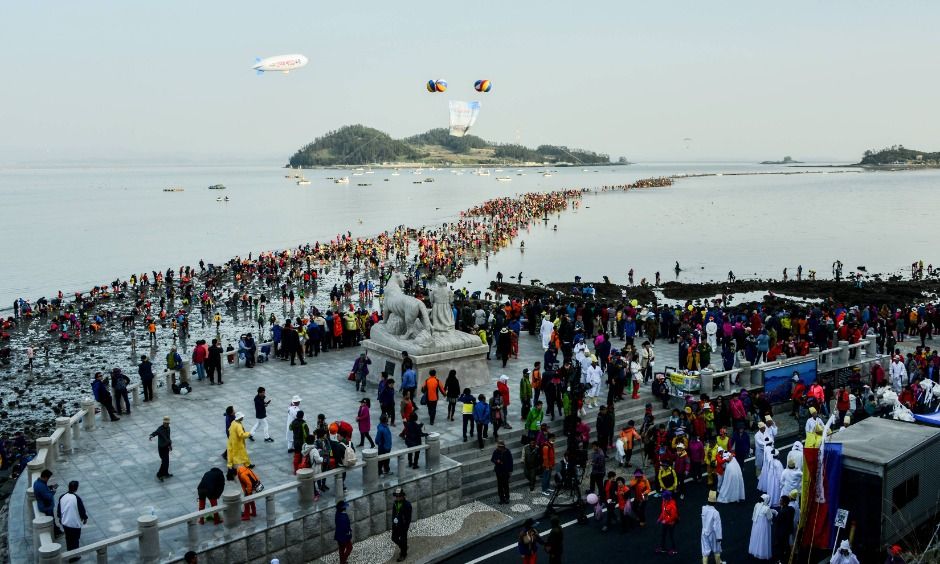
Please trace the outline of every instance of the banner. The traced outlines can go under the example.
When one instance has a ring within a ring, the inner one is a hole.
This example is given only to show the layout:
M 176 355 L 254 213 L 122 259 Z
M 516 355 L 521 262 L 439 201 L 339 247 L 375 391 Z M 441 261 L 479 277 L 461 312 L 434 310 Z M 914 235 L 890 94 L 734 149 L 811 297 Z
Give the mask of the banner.
M 804 448 L 803 455 L 804 461 L 800 521 L 801 536 L 800 545 L 804 547 L 813 547 L 821 549 L 831 549 L 834 529 L 833 524 L 839 507 L 842 461 L 842 445 L 838 443 L 828 443 L 824 445 L 823 470 L 819 475 L 819 448 Z M 817 479 L 821 474 L 823 482 L 823 502 L 817 498 Z
M 792 377 L 795 371 L 807 387 L 815 381 L 817 376 L 817 361 L 813 359 L 764 371 L 764 389 L 767 400 L 773 404 L 787 402 L 790 398 L 792 387 Z

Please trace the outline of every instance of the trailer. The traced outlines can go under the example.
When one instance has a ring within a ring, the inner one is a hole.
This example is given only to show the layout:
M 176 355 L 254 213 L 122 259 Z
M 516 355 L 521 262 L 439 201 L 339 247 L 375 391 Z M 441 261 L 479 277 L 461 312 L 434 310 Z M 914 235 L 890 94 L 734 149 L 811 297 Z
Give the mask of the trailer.
M 940 506 L 940 481 L 936 475 L 936 465 L 940 457 L 940 428 L 880 418 L 868 418 L 836 433 L 831 438 L 831 442 L 842 444 L 843 465 L 839 508 L 849 510 L 849 526 L 854 528 L 854 545 L 861 554 L 882 554 L 885 547 L 896 542 L 912 533 L 936 515 Z

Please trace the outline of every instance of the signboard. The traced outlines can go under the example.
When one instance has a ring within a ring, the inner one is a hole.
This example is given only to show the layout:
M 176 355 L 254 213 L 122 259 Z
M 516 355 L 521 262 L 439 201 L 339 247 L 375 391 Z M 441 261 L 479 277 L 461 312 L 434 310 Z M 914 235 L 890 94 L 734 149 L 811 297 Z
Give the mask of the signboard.
M 849 513 L 848 510 L 842 509 L 838 509 L 834 523 L 834 526 L 840 529 L 844 529 L 846 527 Z
M 385 360 L 385 368 L 384 370 L 387 375 L 389 378 L 393 377 L 395 370 L 395 363 L 389 360 Z
M 792 377 L 795 371 L 807 387 L 817 379 L 817 362 L 814 358 L 801 362 L 794 363 L 764 371 L 764 389 L 767 400 L 773 404 L 782 403 L 790 399 L 792 387 Z

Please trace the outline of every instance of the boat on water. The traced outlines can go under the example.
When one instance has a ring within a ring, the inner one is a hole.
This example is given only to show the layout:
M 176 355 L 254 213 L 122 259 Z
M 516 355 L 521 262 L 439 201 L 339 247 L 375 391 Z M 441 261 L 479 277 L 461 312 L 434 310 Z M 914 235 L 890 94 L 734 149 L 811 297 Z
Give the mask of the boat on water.
M 353 176 L 363 176 L 363 173 L 361 172 L 355 172 L 354 171 Z
M 365 174 L 374 174 L 374 172 L 371 168 L 367 170 L 366 169 Z
M 351 183 L 349 177 L 343 177 L 339 178 L 335 178 L 334 183 L 339 184 L 347 184 Z
M 226 188 L 224 185 L 220 184 L 216 184 L 208 187 L 209 190 L 225 190 Z
M 163 189 L 163 192 L 183 192 L 184 188 L 176 186 L 172 186 Z
M 511 177 L 507 177 L 503 176 L 504 177 L 496 177 L 495 179 L 500 182 L 509 182 L 513 179 Z
M 413 172 L 414 175 L 420 175 L 423 173 L 423 169 L 415 169 Z
M 434 182 L 434 178 L 428 177 L 426 178 L 425 178 L 423 182 L 427 183 L 431 183 Z
M 476 170 L 476 174 L 480 176 L 490 176 L 490 171 L 486 169 L 480 169 Z
M 396 168 L 391 174 L 391 176 L 400 176 L 400 174 L 398 170 Z
M 300 179 L 296 181 L 297 186 L 310 185 L 311 181 L 303 177 L 300 178 Z
M 217 197 L 216 200 L 218 202 L 222 202 L 223 200 L 223 198 L 221 197 Z
M 420 181 L 413 181 L 413 184 L 421 184 L 424 182 Z
M 226 197 L 225 195 L 224 200 L 226 202 L 230 201 L 230 199 L 227 195 Z
M 367 186 L 371 186 L 373 184 L 369 183 L 357 183 L 357 186 L 363 187 Z
M 552 173 L 548 172 L 544 172 L 543 175 L 543 177 L 552 177 L 553 175 Z

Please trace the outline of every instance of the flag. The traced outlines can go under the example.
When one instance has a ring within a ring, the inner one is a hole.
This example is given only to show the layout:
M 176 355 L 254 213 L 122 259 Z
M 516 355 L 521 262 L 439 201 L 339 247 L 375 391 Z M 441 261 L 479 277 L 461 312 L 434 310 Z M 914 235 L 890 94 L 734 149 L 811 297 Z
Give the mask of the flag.
M 823 446 L 823 456 L 820 462 L 820 448 L 805 448 L 803 452 L 804 467 L 801 500 L 800 527 L 802 531 L 800 546 L 830 549 L 832 545 L 834 519 L 839 506 L 839 497 L 841 481 L 842 457 L 842 445 L 838 443 L 828 443 Z

